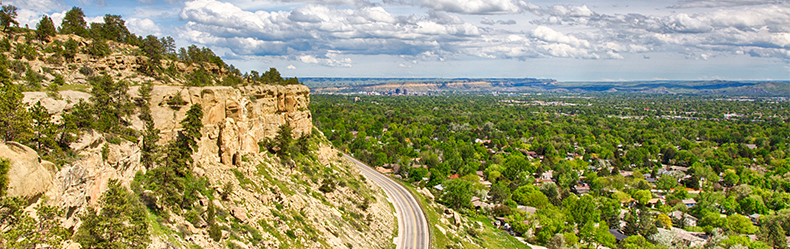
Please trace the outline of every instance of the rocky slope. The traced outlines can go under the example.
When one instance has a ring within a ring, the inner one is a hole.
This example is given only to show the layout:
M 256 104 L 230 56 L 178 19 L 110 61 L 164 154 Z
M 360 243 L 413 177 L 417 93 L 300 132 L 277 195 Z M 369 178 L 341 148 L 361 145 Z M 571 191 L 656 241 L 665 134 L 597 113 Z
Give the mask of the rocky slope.
M 45 85 L 52 84 L 56 73 L 64 76 L 66 86 L 77 90 L 60 91 L 58 99 L 45 92 L 25 92 L 24 102 L 30 105 L 38 102 L 50 112 L 56 122 L 80 100 L 90 101 L 89 87 L 85 85 L 86 74 L 77 68 L 88 68 L 96 74 L 110 75 L 115 80 L 128 80 L 131 84 L 128 94 L 137 98 L 139 84 L 146 81 L 154 81 L 150 104 L 155 127 L 160 130 L 159 144 L 163 145 L 173 138 L 182 127 L 179 123 L 193 104 L 201 104 L 203 111 L 201 137 L 198 143 L 200 149 L 193 154 L 195 175 L 206 177 L 215 194 L 208 196 L 200 196 L 197 205 L 205 211 L 210 202 L 217 210 L 217 221 L 222 228 L 222 239 L 218 242 L 209 238 L 205 214 L 198 213 L 197 220 L 181 213 L 170 214 L 167 219 L 149 211 L 147 220 L 152 241 L 148 248 L 183 247 L 220 248 L 392 248 L 393 233 L 397 227 L 393 208 L 380 188 L 364 178 L 352 164 L 345 161 L 317 129 L 313 129 L 311 112 L 307 109 L 310 100 L 309 89 L 302 85 L 260 85 L 193 87 L 181 86 L 187 74 L 199 66 L 220 80 L 226 72 L 224 68 L 214 68 L 210 65 L 188 64 L 164 60 L 163 64 L 177 69 L 175 77 L 146 77 L 136 71 L 144 57 L 136 55 L 135 47 L 109 41 L 113 53 L 101 59 L 78 53 L 73 61 L 58 63 L 47 58 L 55 55 L 37 51 L 37 57 L 12 59 L 14 63 L 22 63 L 32 71 L 41 74 Z M 22 197 L 30 201 L 27 211 L 33 213 L 38 202 L 64 209 L 62 225 L 75 232 L 82 223 L 82 214 L 100 208 L 99 199 L 106 190 L 111 179 L 118 179 L 123 186 L 130 187 L 136 175 L 147 170 L 140 162 L 142 144 L 114 138 L 93 130 L 83 130 L 79 139 L 70 146 L 76 156 L 59 165 L 41 159 L 34 149 L 15 142 L 0 143 L 0 158 L 11 159 L 8 195 Z M 274 138 L 280 126 L 287 122 L 291 126 L 295 139 L 309 134 L 310 152 L 293 158 L 293 162 L 283 162 L 276 156 L 259 147 L 259 142 Z M 134 113 L 126 118 L 130 128 L 141 132 L 145 124 Z M 76 39 L 84 46 L 93 42 L 74 36 L 58 35 L 54 40 Z M 24 36 L 14 36 L 11 41 L 14 47 L 27 43 Z M 16 83 L 25 85 L 23 73 L 11 71 Z M 78 244 L 68 240 L 62 247 L 79 248 Z M 38 41 L 30 41 L 31 46 L 49 46 Z

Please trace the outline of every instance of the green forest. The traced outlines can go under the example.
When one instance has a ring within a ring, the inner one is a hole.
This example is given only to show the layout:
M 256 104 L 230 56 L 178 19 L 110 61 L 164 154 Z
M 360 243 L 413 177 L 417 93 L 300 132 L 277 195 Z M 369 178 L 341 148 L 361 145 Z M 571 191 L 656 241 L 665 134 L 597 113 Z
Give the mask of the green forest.
M 336 146 L 371 165 L 389 169 L 397 176 L 417 186 L 428 187 L 441 203 L 472 216 L 488 217 L 493 221 L 500 217 L 512 225 L 512 232 L 534 244 L 557 248 L 606 246 L 612 248 L 674 248 L 678 247 L 767 248 L 786 248 L 786 236 L 790 235 L 790 146 L 790 102 L 783 98 L 723 96 L 597 93 L 591 94 L 522 94 L 495 96 L 478 94 L 423 96 L 314 95 L 311 104 L 315 124 Z M 475 196 L 491 205 L 483 209 L 472 203 Z M 707 238 L 707 244 L 701 244 L 695 238 Z M 524 206 L 536 209 L 524 212 Z

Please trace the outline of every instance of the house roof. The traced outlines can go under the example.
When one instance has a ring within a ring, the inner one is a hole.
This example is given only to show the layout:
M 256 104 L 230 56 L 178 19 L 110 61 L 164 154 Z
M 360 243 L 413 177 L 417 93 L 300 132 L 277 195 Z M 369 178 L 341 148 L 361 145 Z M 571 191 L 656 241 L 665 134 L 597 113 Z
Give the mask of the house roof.
M 609 229 L 609 233 L 613 235 L 616 239 L 618 241 L 620 241 L 629 237 L 629 236 L 624 234 L 620 231 L 617 229 Z
M 681 203 L 686 204 L 697 204 L 696 200 L 692 199 L 685 199 L 681 201 L 683 202 Z

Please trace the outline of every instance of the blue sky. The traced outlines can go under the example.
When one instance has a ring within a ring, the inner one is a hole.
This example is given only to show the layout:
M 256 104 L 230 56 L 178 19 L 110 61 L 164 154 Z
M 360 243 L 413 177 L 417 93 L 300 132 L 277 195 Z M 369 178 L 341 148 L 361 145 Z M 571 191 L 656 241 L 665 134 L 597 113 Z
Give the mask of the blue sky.
M 262 71 L 275 66 L 284 76 L 375 77 L 520 77 L 551 78 L 563 81 L 638 80 L 670 79 L 675 80 L 721 79 L 736 80 L 790 80 L 790 0 L 778 0 L 581 1 L 473 0 L 120 0 L 16 0 L 2 2 L 20 7 L 18 21 L 33 28 L 43 14 L 52 16 L 57 26 L 66 11 L 75 5 L 83 9 L 89 22 L 100 22 L 103 14 L 121 14 L 131 31 L 139 35 L 172 36 L 180 47 L 192 44 L 209 47 L 228 62 L 245 71 Z

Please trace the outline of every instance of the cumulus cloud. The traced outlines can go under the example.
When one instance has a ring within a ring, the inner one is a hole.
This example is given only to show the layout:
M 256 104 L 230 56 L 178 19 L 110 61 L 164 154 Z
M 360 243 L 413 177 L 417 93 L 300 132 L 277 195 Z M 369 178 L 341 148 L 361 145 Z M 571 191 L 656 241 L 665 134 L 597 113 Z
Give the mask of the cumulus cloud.
M 456 13 L 475 14 L 494 14 L 517 13 L 522 12 L 517 2 L 509 0 L 419 0 L 419 4 L 424 7 L 430 8 L 435 10 L 439 10 Z
M 517 0 L 477 1 L 421 0 L 409 3 L 404 0 L 388 0 L 384 3 L 411 4 L 427 8 L 426 12 L 407 15 L 398 15 L 381 6 L 363 4 L 356 8 L 334 7 L 329 3 L 300 5 L 290 10 L 276 11 L 247 10 L 234 3 L 211 0 L 192 0 L 184 3 L 178 17 L 188 23 L 179 29 L 180 37 L 192 43 L 225 48 L 241 56 L 276 56 L 304 63 L 335 67 L 351 67 L 354 62 L 349 58 L 358 55 L 404 55 L 406 60 L 443 60 L 462 55 L 470 55 L 485 58 L 506 58 L 521 59 L 545 57 L 555 57 L 589 59 L 624 59 L 624 54 L 666 52 L 678 53 L 694 59 L 705 59 L 728 54 L 736 54 L 760 57 L 787 58 L 790 45 L 790 9 L 784 5 L 763 5 L 705 10 L 694 12 L 679 11 L 662 15 L 632 14 L 599 14 L 586 5 L 554 5 L 543 8 Z M 489 14 L 525 13 L 532 12 L 540 18 L 531 22 L 537 26 L 530 30 L 498 29 L 503 25 L 516 25 L 516 20 L 498 20 Z M 134 23 L 136 29 L 157 32 L 156 27 L 142 19 Z M 476 24 L 465 21 L 468 16 L 454 13 L 490 15 L 481 17 Z
M 481 35 L 482 31 L 476 26 L 465 22 L 456 16 L 445 13 L 431 11 L 426 16 L 394 16 L 381 7 L 367 7 L 356 9 L 342 9 L 316 5 L 307 5 L 288 11 L 246 11 L 232 4 L 209 0 L 188 1 L 179 16 L 188 22 L 181 34 L 183 38 L 196 43 L 227 47 L 239 54 L 262 55 L 288 55 L 298 51 L 315 53 L 298 58 L 304 62 L 318 63 L 331 66 L 347 66 L 352 61 L 333 58 L 332 53 L 324 54 L 315 51 L 327 51 L 332 50 L 355 54 L 394 54 L 417 55 L 423 52 L 441 50 L 443 45 L 452 50 L 452 43 L 460 43 Z
M 531 23 L 542 25 L 585 26 L 602 30 L 588 39 L 591 45 L 601 45 L 614 51 L 625 52 L 661 51 L 691 54 L 690 58 L 705 59 L 724 54 L 747 54 L 752 56 L 784 58 L 789 44 L 787 39 L 790 35 L 790 6 L 786 5 L 765 5 L 705 10 L 695 13 L 679 12 L 666 15 L 648 15 L 633 13 L 608 15 L 598 14 L 584 6 L 551 6 L 543 11 L 546 16 Z M 546 39 L 548 35 L 566 39 L 540 27 L 532 32 L 537 36 Z M 564 40 L 553 40 L 554 41 L 574 46 Z M 749 1 L 740 1 L 741 4 Z
M 305 63 L 312 64 L 317 64 L 329 67 L 352 67 L 352 60 L 349 58 L 343 58 L 338 54 L 334 52 L 329 52 L 324 55 L 318 57 L 311 55 L 303 55 L 298 57 L 299 60 Z
M 13 5 L 21 9 L 26 9 L 32 11 L 42 12 L 46 12 L 57 9 L 60 9 L 63 5 L 61 1 L 55 0 L 13 0 L 3 3 Z
M 499 20 L 495 21 L 487 17 L 484 17 L 480 22 L 481 24 L 488 25 L 493 25 L 497 24 L 504 25 L 512 25 L 516 24 L 516 21 L 514 20 Z
M 493 25 L 497 23 L 493 20 L 487 17 L 484 17 L 480 22 L 481 24 L 488 25 Z
M 556 31 L 548 27 L 544 26 L 540 26 L 532 31 L 532 35 L 537 38 L 546 42 L 561 43 L 569 45 L 573 47 L 590 47 L 590 43 L 585 40 L 579 39 L 571 35 L 566 35 Z
M 682 0 L 676 4 L 669 7 L 672 8 L 711 8 L 722 7 L 745 6 L 758 5 L 787 3 L 787 0 Z
M 149 35 L 161 36 L 161 30 L 158 25 L 157 25 L 150 19 L 146 19 L 131 18 L 126 21 L 126 25 L 129 31 L 138 35 L 143 36 Z

